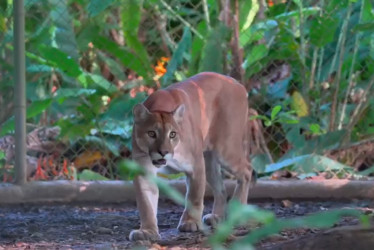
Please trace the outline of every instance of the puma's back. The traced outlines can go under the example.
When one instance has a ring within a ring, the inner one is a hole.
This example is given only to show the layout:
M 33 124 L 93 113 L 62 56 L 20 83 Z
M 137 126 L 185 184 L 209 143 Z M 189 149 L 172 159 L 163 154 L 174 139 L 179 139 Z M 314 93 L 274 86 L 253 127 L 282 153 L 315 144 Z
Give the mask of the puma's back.
M 165 89 L 157 91 L 150 96 L 143 104 L 151 112 L 161 112 L 172 113 L 179 105 L 184 104 L 186 108 L 186 118 L 190 122 L 194 129 L 198 129 L 207 145 L 210 145 L 215 142 L 217 137 L 225 137 L 229 136 L 223 132 L 232 127 L 232 133 L 235 133 L 245 129 L 248 109 L 247 94 L 246 89 L 233 78 L 212 72 L 205 72 L 194 76 L 182 82 L 174 84 Z M 239 119 L 241 123 L 239 131 L 235 122 L 240 116 L 244 119 Z M 185 124 L 182 125 L 186 134 L 190 128 L 186 128 Z

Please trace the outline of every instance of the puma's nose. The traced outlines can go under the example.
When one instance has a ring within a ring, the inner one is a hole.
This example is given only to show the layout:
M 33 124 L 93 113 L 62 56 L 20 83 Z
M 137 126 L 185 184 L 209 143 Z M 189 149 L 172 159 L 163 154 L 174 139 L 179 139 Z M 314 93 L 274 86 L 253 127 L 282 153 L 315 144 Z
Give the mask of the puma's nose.
M 169 153 L 168 151 L 159 151 L 159 154 L 163 157 Z

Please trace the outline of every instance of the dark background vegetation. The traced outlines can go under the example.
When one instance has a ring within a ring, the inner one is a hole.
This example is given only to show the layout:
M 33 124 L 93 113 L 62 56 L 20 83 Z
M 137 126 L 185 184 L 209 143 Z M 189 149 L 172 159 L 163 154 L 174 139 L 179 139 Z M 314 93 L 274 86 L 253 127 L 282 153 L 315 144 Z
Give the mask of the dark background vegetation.
M 300 178 L 358 178 L 356 171 L 366 170 L 365 175 L 371 173 L 374 129 L 373 73 L 374 67 L 373 5 L 371 1 L 276 0 L 272 1 L 210 0 L 154 0 L 146 1 L 124 0 L 96 0 L 92 1 L 72 0 L 26 0 L 25 5 L 26 10 L 27 92 L 28 166 L 31 179 L 116 179 L 118 160 L 131 156 L 130 136 L 132 120 L 131 111 L 133 106 L 155 90 L 203 71 L 213 71 L 231 75 L 242 83 L 248 90 L 250 106 L 260 114 L 253 117 L 259 119 L 264 127 L 263 149 L 253 154 L 251 163 L 261 176 L 267 176 L 279 169 L 287 170 L 282 175 Z M 5 182 L 12 179 L 14 157 L 13 146 L 14 119 L 13 114 L 13 34 L 12 1 L 0 1 L 0 120 L 1 128 L 0 175 Z

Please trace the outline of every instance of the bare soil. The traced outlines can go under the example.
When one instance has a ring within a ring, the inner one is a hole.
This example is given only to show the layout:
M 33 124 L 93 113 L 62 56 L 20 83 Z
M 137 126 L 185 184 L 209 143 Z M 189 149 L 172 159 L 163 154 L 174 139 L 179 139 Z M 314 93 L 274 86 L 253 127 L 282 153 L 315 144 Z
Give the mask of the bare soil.
M 136 245 L 128 241 L 128 236 L 131 230 L 139 226 L 138 213 L 134 202 L 124 204 L 103 205 L 87 204 L 65 205 L 54 204 L 5 206 L 0 207 L 0 249 L 121 249 L 134 248 Z M 357 246 L 357 241 L 365 244 L 356 249 L 374 249 L 374 242 L 365 239 L 374 239 L 374 234 L 372 230 L 364 230 L 354 227 L 355 232 L 347 235 L 347 226 L 359 225 L 358 218 L 344 218 L 330 231 L 304 228 L 300 229 L 285 230 L 274 236 L 262 240 L 255 248 L 261 249 L 331 249 L 349 249 L 349 243 L 353 246 Z M 180 233 L 176 229 L 183 208 L 168 201 L 161 201 L 160 206 L 158 220 L 162 240 L 152 245 L 146 245 L 146 248 L 161 249 L 173 248 L 178 249 L 184 248 L 195 249 L 209 248 L 206 242 L 207 237 L 201 233 Z M 338 202 L 325 201 L 321 202 L 315 201 L 290 202 L 272 201 L 251 203 L 272 211 L 280 218 L 289 218 L 301 216 L 316 212 L 337 208 L 353 208 L 371 212 L 374 202 L 362 200 Z M 314 247 L 310 242 L 317 242 L 322 239 L 326 247 L 320 248 L 321 244 Z M 240 229 L 235 232 L 238 237 L 245 234 L 247 230 Z M 210 211 L 212 202 L 208 201 L 206 205 L 206 212 Z M 345 246 L 335 248 L 339 242 Z

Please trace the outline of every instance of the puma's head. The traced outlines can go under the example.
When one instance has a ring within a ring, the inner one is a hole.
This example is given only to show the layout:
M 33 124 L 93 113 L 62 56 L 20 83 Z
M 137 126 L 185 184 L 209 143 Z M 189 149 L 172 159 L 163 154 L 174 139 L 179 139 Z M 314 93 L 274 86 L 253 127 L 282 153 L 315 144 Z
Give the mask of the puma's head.
M 180 124 L 182 121 L 185 108 L 183 104 L 179 106 L 171 113 L 161 112 L 151 112 L 142 104 L 138 104 L 133 108 L 134 122 L 134 135 L 136 143 L 144 153 L 148 153 L 154 165 L 158 167 L 165 165 L 167 160 L 172 158 L 174 153 L 174 149 L 180 141 Z

